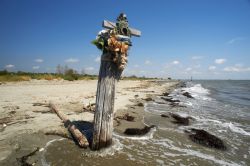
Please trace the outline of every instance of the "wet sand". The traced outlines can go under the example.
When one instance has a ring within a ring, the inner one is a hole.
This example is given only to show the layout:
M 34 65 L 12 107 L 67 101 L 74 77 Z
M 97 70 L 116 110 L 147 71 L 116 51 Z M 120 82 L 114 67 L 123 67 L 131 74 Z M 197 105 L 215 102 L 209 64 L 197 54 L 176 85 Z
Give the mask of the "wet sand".
M 72 82 L 66 81 L 41 81 L 33 80 L 28 82 L 10 83 L 0 85 L 0 152 L 0 165 L 21 165 L 24 163 L 39 165 L 43 164 L 39 154 L 44 153 L 44 148 L 47 143 L 55 138 L 60 138 L 61 136 L 70 138 L 70 136 L 60 120 L 55 114 L 50 112 L 48 105 L 51 100 L 54 103 L 58 106 L 59 110 L 66 114 L 69 119 L 73 121 L 80 121 L 93 122 L 93 112 L 83 112 L 83 107 L 90 103 L 94 103 L 97 83 L 97 80 L 87 81 L 76 81 Z M 161 81 L 118 81 L 115 102 L 115 110 L 114 131 L 118 133 L 122 134 L 126 128 L 144 128 L 143 119 L 144 109 L 143 105 L 147 102 L 154 99 L 154 96 L 159 95 L 168 90 L 171 91 L 179 83 L 176 81 L 163 82 Z M 128 121 L 118 117 L 122 117 L 126 114 L 134 117 L 134 121 Z M 72 146 L 76 146 L 77 147 L 71 139 Z

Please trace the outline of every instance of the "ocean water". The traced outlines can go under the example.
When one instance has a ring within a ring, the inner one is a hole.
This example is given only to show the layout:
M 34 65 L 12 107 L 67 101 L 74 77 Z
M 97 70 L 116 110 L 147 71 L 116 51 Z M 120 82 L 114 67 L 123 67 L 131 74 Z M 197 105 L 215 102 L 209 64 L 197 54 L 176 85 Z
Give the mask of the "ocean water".
M 71 143 L 64 139 L 60 139 L 52 141 L 47 144 L 43 153 L 42 162 L 43 165 L 101 165 L 109 166 L 114 165 L 203 165 L 205 166 L 224 165 L 234 166 L 241 165 L 245 166 L 250 165 L 250 81 L 200 81 L 186 82 L 186 87 L 178 88 L 169 95 L 176 99 L 180 100 L 180 104 L 186 107 L 171 107 L 168 103 L 164 104 L 156 104 L 163 101 L 160 96 L 156 98 L 156 102 L 150 102 L 145 105 L 144 116 L 144 123 L 148 125 L 156 125 L 157 127 L 152 129 L 147 135 L 140 137 L 127 137 L 114 133 L 113 145 L 109 148 L 98 151 L 87 151 L 79 148 L 75 148 L 75 144 Z M 191 128 L 203 129 L 222 139 L 227 147 L 226 151 L 209 148 L 195 143 L 191 141 L 185 131 Z M 183 126 L 174 124 L 168 121 L 160 115 L 168 112 L 173 112 L 185 116 L 191 116 L 195 120 L 188 126 Z M 182 95 L 183 92 L 189 92 L 195 99 L 188 98 Z

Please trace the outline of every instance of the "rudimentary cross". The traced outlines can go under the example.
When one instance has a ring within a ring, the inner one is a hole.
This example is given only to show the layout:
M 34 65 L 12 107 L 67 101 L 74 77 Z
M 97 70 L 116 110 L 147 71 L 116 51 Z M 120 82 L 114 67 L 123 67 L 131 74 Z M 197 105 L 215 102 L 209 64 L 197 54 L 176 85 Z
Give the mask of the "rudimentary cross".
M 101 32 L 99 38 L 100 39 L 95 42 L 103 52 L 102 57 L 98 80 L 97 90 L 96 95 L 96 105 L 94 118 L 93 131 L 93 136 L 92 140 L 91 149 L 96 150 L 105 147 L 109 146 L 112 142 L 113 123 L 114 113 L 115 86 L 116 81 L 119 80 L 121 73 L 123 69 L 119 68 L 117 64 L 123 61 L 115 61 L 116 56 L 117 54 L 121 57 L 127 56 L 127 50 L 130 45 L 131 47 L 130 36 L 141 36 L 141 32 L 133 28 L 128 27 L 128 22 L 125 14 L 121 13 L 117 19 L 117 23 L 112 22 L 104 20 L 103 23 L 103 27 L 109 29 L 110 31 L 103 34 Z M 105 60 L 105 57 L 112 57 L 112 60 Z M 126 59 L 125 62 L 126 65 Z
M 110 21 L 104 20 L 102 25 L 103 27 L 108 29 L 112 29 L 116 27 L 116 24 Z M 134 28 L 129 27 L 130 32 L 131 30 L 131 35 L 138 37 L 142 36 L 141 35 L 141 31 L 138 30 Z

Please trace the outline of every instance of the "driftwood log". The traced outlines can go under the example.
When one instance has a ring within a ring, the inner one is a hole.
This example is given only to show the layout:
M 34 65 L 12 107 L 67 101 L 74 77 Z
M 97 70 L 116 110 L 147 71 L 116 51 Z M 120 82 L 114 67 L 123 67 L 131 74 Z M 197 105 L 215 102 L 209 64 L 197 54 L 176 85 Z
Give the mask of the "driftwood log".
M 56 113 L 58 117 L 62 120 L 65 126 L 67 127 L 69 131 L 77 142 L 78 142 L 79 146 L 83 148 L 87 148 L 89 145 L 89 143 L 87 139 L 76 127 L 63 113 L 59 111 L 53 103 L 50 103 L 51 110 Z

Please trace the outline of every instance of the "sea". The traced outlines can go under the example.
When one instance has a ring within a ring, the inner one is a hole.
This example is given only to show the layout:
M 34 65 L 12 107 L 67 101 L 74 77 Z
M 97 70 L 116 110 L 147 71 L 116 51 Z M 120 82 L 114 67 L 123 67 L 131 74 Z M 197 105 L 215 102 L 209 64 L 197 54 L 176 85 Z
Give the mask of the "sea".
M 169 94 L 173 99 L 180 100 L 181 107 L 172 107 L 168 103 L 164 104 L 161 96 L 157 96 L 155 100 L 147 103 L 144 108 L 144 117 L 143 122 L 147 125 L 155 125 L 156 127 L 151 129 L 151 131 L 145 135 L 140 137 L 128 137 L 114 132 L 113 137 L 113 143 L 111 147 L 97 151 L 91 151 L 75 148 L 75 144 L 71 143 L 65 139 L 56 139 L 47 143 L 43 152 L 42 165 L 61 165 L 79 165 L 83 166 L 88 165 L 112 166 L 147 165 L 152 166 L 157 165 L 161 166 L 166 165 L 191 166 L 195 165 L 200 166 L 250 166 L 250 81 L 246 80 L 196 80 L 194 81 L 185 81 L 185 86 L 177 88 Z M 188 135 L 185 131 L 193 128 L 202 129 L 214 135 L 222 140 L 228 149 L 220 150 L 200 145 L 189 139 Z M 175 113 L 184 117 L 189 116 L 194 119 L 190 125 L 186 126 L 170 123 L 160 114 Z M 188 92 L 195 98 L 188 98 L 182 95 L 184 92 Z

